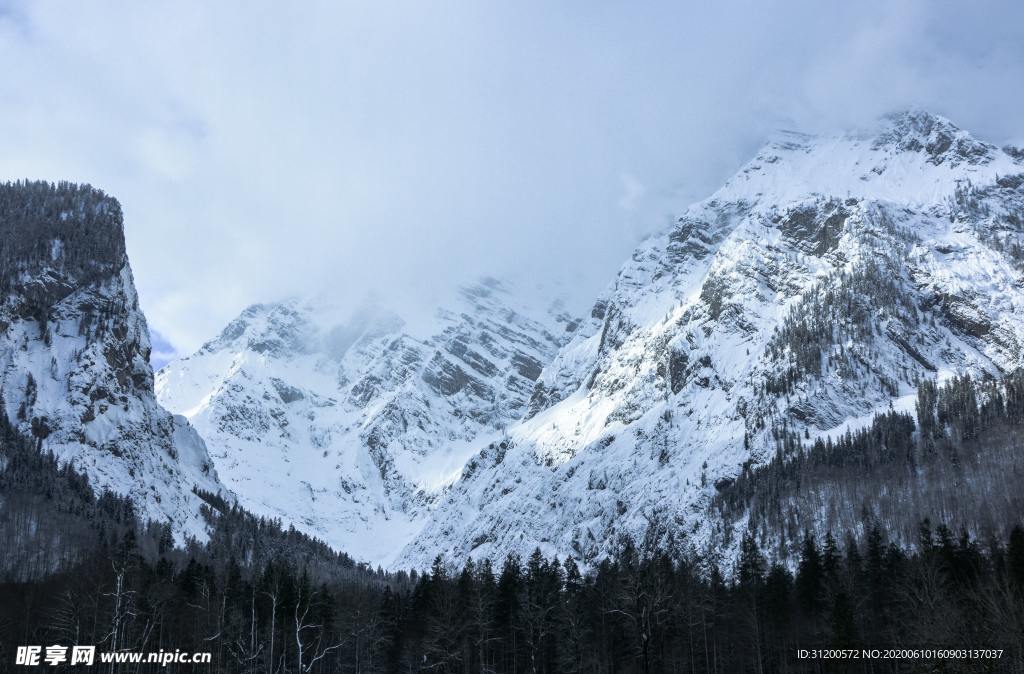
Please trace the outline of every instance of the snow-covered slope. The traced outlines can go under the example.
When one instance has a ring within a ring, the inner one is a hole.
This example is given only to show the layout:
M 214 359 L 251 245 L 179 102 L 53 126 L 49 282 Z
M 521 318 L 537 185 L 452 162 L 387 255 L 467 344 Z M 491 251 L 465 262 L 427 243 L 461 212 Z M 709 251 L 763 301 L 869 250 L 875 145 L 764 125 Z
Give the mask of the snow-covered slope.
M 533 311 L 521 306 L 509 284 L 488 280 L 462 289 L 427 325 L 414 330 L 396 315 L 370 306 L 339 322 L 328 318 L 338 313 L 324 302 L 295 300 L 249 307 L 218 336 L 193 355 L 170 364 L 157 373 L 157 393 L 164 406 L 189 418 L 206 440 L 222 480 L 238 495 L 241 505 L 258 514 L 277 517 L 361 559 L 387 564 L 416 534 L 441 492 L 459 475 L 467 458 L 501 434 L 504 428 L 521 417 L 541 369 L 568 340 L 577 325 L 558 303 Z
M 194 485 L 211 492 L 222 491 L 203 441 L 182 417 L 174 417 L 157 404 L 153 390 L 153 373 L 148 361 L 150 346 L 146 322 L 139 306 L 125 250 L 121 210 L 117 201 L 90 187 L 67 184 L 20 183 L 0 185 L 0 388 L 5 414 L 22 430 L 38 439 L 39 446 L 86 473 L 95 487 L 129 495 L 145 517 L 172 522 L 176 535 L 205 537 L 205 526 L 199 514 L 200 499 L 191 492 Z
M 834 432 L 909 398 L 920 379 L 959 370 L 995 373 L 1024 365 L 1024 164 L 1019 155 L 976 140 L 943 118 L 916 112 L 891 116 L 867 132 L 827 138 L 782 132 L 710 198 L 689 208 L 670 229 L 639 247 L 571 340 L 540 375 L 525 420 L 471 459 L 418 535 L 396 559 L 397 566 L 427 566 L 437 553 L 458 562 L 469 556 L 498 558 L 534 549 L 593 561 L 610 551 L 620 535 L 664 537 L 669 530 L 686 533 L 697 545 L 709 535 L 704 506 L 716 488 L 736 475 L 745 461 L 762 461 L 773 448 L 773 434 L 784 429 L 810 435 Z

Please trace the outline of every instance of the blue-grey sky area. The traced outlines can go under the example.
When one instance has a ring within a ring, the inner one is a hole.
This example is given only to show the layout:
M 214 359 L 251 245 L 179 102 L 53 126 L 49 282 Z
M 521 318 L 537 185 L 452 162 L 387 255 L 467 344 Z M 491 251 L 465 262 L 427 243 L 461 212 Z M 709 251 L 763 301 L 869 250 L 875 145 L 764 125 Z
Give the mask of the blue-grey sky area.
M 124 207 L 129 250 L 142 303 L 165 354 L 191 351 L 222 328 L 245 305 L 297 293 L 326 292 L 351 303 L 371 292 L 405 307 L 424 307 L 460 281 L 485 273 L 565 279 L 580 301 L 598 294 L 642 237 L 667 225 L 673 213 L 716 189 L 775 127 L 822 131 L 856 126 L 894 108 L 919 107 L 938 112 L 993 143 L 1021 143 L 1024 70 L 1024 3 L 866 0 L 859 2 L 488 2 L 71 2 L 0 2 L 0 124 L 4 130 L 0 177 L 87 181 L 119 197 Z

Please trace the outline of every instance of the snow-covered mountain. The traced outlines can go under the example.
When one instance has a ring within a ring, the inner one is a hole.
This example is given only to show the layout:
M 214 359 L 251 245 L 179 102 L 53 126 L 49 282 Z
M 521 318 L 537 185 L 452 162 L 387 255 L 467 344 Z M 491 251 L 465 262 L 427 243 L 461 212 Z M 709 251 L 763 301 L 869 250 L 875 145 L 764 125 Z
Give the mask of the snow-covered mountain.
M 710 542 L 720 525 L 706 510 L 712 496 L 747 465 L 768 459 L 782 431 L 808 438 L 838 434 L 869 423 L 874 413 L 893 408 L 911 411 L 918 382 L 963 371 L 996 375 L 1024 365 L 1024 153 L 980 142 L 945 119 L 919 111 L 890 116 L 870 130 L 828 138 L 782 131 L 714 195 L 688 208 L 672 227 L 642 244 L 583 321 L 575 321 L 557 307 L 531 306 L 495 280 L 468 287 L 424 330 L 413 330 L 395 315 L 369 307 L 339 322 L 323 302 L 290 301 L 250 307 L 215 339 L 157 374 L 157 397 L 170 409 L 189 417 L 206 439 L 222 479 L 251 511 L 280 518 L 361 558 L 393 566 L 427 566 L 438 553 L 453 561 L 540 550 L 592 562 L 614 549 L 620 536 L 663 538 L 685 534 L 697 545 Z
M 0 185 L 0 390 L 5 414 L 18 428 L 36 438 L 40 447 L 87 474 L 95 488 L 130 495 L 144 517 L 171 522 L 179 539 L 186 535 L 205 537 L 205 525 L 199 514 L 200 499 L 192 492 L 194 486 L 214 493 L 222 491 L 203 441 L 182 417 L 173 416 L 158 405 L 154 395 L 148 329 L 139 305 L 125 249 L 121 208 L 116 200 L 91 187 L 62 183 L 9 183 Z
M 459 563 L 469 556 L 498 558 L 534 549 L 591 561 L 611 551 L 620 535 L 663 537 L 669 529 L 688 534 L 693 542 L 708 541 L 712 526 L 705 507 L 715 490 L 736 476 L 744 462 L 765 460 L 773 446 L 773 434 L 784 428 L 807 437 L 841 432 L 894 405 L 911 410 L 917 381 L 959 371 L 997 374 L 1024 364 L 1024 156 L 980 141 L 941 117 L 911 111 L 889 117 L 872 130 L 829 138 L 781 132 L 713 196 L 690 207 L 669 230 L 646 241 L 633 255 L 572 338 L 540 374 L 525 419 L 469 460 L 421 531 L 396 559 L 396 565 L 426 567 L 437 553 Z
M 359 558 L 386 564 L 414 537 L 446 487 L 460 474 L 466 460 L 522 416 L 541 370 L 570 338 L 577 325 L 558 301 L 535 308 L 525 307 L 509 284 L 490 279 L 465 287 L 424 325 L 414 328 L 394 314 L 370 305 L 338 321 L 330 318 L 340 313 L 326 302 L 293 300 L 249 307 L 218 336 L 189 357 L 171 363 L 156 374 L 156 391 L 162 405 L 189 418 L 206 440 L 222 480 L 251 512 L 281 519 Z

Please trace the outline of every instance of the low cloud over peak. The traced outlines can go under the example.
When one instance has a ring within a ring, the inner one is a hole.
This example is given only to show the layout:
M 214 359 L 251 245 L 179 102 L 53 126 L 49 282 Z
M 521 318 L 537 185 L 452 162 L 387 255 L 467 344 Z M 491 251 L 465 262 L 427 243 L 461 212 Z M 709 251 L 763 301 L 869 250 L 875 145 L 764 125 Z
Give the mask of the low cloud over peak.
M 1024 18 L 1019 3 L 918 2 L 837 4 L 801 2 L 770 8 L 762 3 L 541 3 L 353 4 L 209 3 L 9 3 L 0 15 L 0 55 L 9 66 L 0 85 L 5 142 L 0 164 L 3 176 L 88 181 L 117 196 L 124 206 L 129 250 L 145 309 L 155 330 L 179 351 L 191 351 L 250 303 L 325 290 L 355 305 L 369 293 L 416 305 L 481 274 L 566 275 L 580 297 L 590 297 L 607 282 L 641 237 L 664 226 L 687 202 L 706 196 L 753 154 L 771 128 L 829 131 L 855 126 L 893 109 L 917 106 L 942 114 L 986 141 L 1020 143 L 1024 46 L 1016 33 Z

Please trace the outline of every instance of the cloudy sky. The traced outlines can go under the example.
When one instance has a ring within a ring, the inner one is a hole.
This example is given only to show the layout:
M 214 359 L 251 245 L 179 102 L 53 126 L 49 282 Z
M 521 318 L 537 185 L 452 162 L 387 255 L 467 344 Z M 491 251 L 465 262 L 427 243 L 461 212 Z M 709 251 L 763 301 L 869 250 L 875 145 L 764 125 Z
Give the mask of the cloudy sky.
M 166 338 L 165 350 L 190 351 L 214 334 L 245 305 L 298 293 L 327 292 L 347 303 L 370 293 L 407 306 L 427 306 L 455 283 L 484 273 L 567 279 L 576 298 L 590 298 L 606 284 L 637 242 L 690 202 L 707 195 L 746 159 L 774 127 L 824 131 L 859 125 L 892 108 L 921 107 L 944 114 L 988 141 L 1021 143 L 1024 70 L 1024 4 L 1010 1 L 708 2 L 328 2 L 0 2 L 0 126 L 3 130 L 0 177 L 85 180 L 119 197 L 124 207 L 129 250 L 143 304 L 153 328 Z

